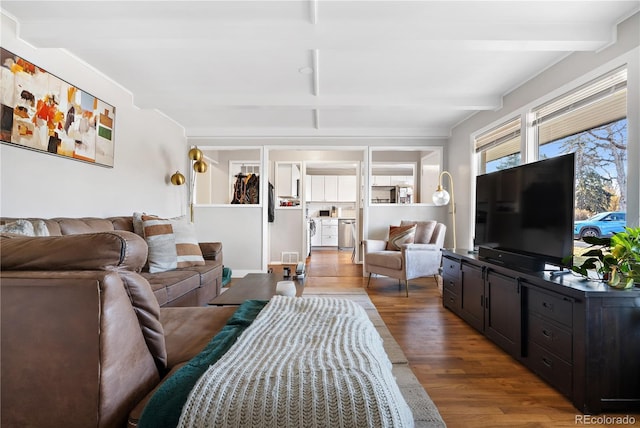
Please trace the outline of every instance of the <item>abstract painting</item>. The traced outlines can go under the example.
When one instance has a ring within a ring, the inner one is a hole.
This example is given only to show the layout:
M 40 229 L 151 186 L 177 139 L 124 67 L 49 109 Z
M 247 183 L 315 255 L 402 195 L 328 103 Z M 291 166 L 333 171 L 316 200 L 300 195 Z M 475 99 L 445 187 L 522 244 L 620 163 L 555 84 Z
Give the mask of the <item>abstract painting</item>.
M 115 107 L 53 75 L 3 48 L 0 48 L 0 139 L 4 143 L 113 168 L 114 160 L 114 135 Z

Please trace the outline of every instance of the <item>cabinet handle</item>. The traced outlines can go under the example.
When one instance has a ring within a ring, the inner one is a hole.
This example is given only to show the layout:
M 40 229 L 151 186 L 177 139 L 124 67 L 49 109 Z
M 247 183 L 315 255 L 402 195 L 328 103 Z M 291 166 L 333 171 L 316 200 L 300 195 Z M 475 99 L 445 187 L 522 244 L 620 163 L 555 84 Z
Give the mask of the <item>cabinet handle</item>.
M 488 295 L 485 299 L 485 308 L 488 309 L 489 307 L 489 299 Z
M 553 366 L 552 361 L 545 357 L 542 357 L 542 361 L 544 365 L 550 368 Z
M 549 303 L 545 301 L 545 302 L 542 303 L 542 306 L 546 309 L 550 311 L 553 311 L 553 304 Z
M 484 307 L 484 297 L 482 294 L 480 297 L 480 306 L 483 307 Z
M 545 329 L 543 329 L 542 332 L 543 336 L 545 336 L 545 338 L 549 339 L 549 340 L 553 338 L 553 334 Z

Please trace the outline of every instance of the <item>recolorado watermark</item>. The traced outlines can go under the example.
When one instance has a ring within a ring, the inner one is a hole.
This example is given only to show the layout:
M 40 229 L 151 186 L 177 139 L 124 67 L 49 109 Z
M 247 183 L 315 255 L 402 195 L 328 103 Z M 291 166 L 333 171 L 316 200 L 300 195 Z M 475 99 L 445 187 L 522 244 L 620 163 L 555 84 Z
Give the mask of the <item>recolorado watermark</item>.
M 575 415 L 575 424 L 578 425 L 633 425 L 637 422 L 635 416 L 625 415 L 611 416 L 609 415 Z

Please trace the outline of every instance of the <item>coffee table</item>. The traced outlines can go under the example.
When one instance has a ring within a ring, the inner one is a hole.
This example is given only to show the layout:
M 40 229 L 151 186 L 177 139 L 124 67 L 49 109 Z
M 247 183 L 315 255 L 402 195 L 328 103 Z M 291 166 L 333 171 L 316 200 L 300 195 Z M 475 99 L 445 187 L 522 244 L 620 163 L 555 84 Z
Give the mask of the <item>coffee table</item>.
M 296 287 L 296 296 L 300 298 L 304 289 L 304 279 L 300 280 L 291 278 L 283 278 L 283 276 L 271 273 L 265 274 L 251 273 L 238 280 L 235 280 L 228 290 L 210 301 L 208 304 L 219 306 L 228 305 L 230 306 L 242 304 L 245 300 L 250 300 L 254 299 L 261 300 L 268 300 L 276 294 L 276 286 L 279 281 L 293 281 Z

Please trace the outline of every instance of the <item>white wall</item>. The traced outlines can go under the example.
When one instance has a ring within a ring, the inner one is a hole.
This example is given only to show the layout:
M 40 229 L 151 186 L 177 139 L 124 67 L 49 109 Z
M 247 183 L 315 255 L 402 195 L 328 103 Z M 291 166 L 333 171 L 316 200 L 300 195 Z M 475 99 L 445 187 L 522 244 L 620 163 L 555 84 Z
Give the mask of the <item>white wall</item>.
M 141 110 L 134 106 L 130 93 L 61 49 L 36 49 L 16 38 L 15 22 L 2 14 L 2 47 L 20 56 L 64 80 L 116 107 L 115 124 L 115 156 L 113 168 L 107 168 L 0 143 L 0 215 L 15 217 L 94 216 L 129 215 L 135 210 L 166 216 L 179 215 L 184 209 L 186 193 L 182 187 L 170 185 L 169 176 L 179 168 L 184 174 L 187 164 L 187 146 L 183 128 L 157 111 Z
M 203 242 L 223 242 L 223 264 L 231 268 L 234 277 L 241 277 L 248 273 L 266 271 L 266 266 L 263 267 L 263 209 L 261 205 L 256 206 L 250 205 L 218 205 L 214 206 L 201 206 L 194 209 L 195 215 L 194 220 L 199 240 Z
M 301 208 L 288 208 L 280 209 L 276 206 L 275 211 L 275 218 L 273 223 L 268 223 L 270 248 L 269 263 L 279 262 L 282 258 L 282 252 L 297 252 L 300 261 L 305 260 L 306 256 L 304 248 L 303 238 L 306 225 L 303 213 Z
M 629 225 L 638 225 L 640 213 L 640 49 L 640 14 L 637 13 L 618 26 L 617 42 L 600 52 L 582 52 L 572 54 L 560 62 L 549 68 L 504 97 L 501 110 L 477 114 L 454 128 L 446 151 L 445 168 L 451 172 L 454 178 L 455 186 L 458 248 L 471 248 L 473 241 L 474 188 L 475 176 L 472 135 L 481 130 L 485 130 L 519 114 L 525 113 L 529 109 L 553 97 L 557 96 L 618 66 L 627 64 L 628 70 L 628 193 L 627 216 Z

